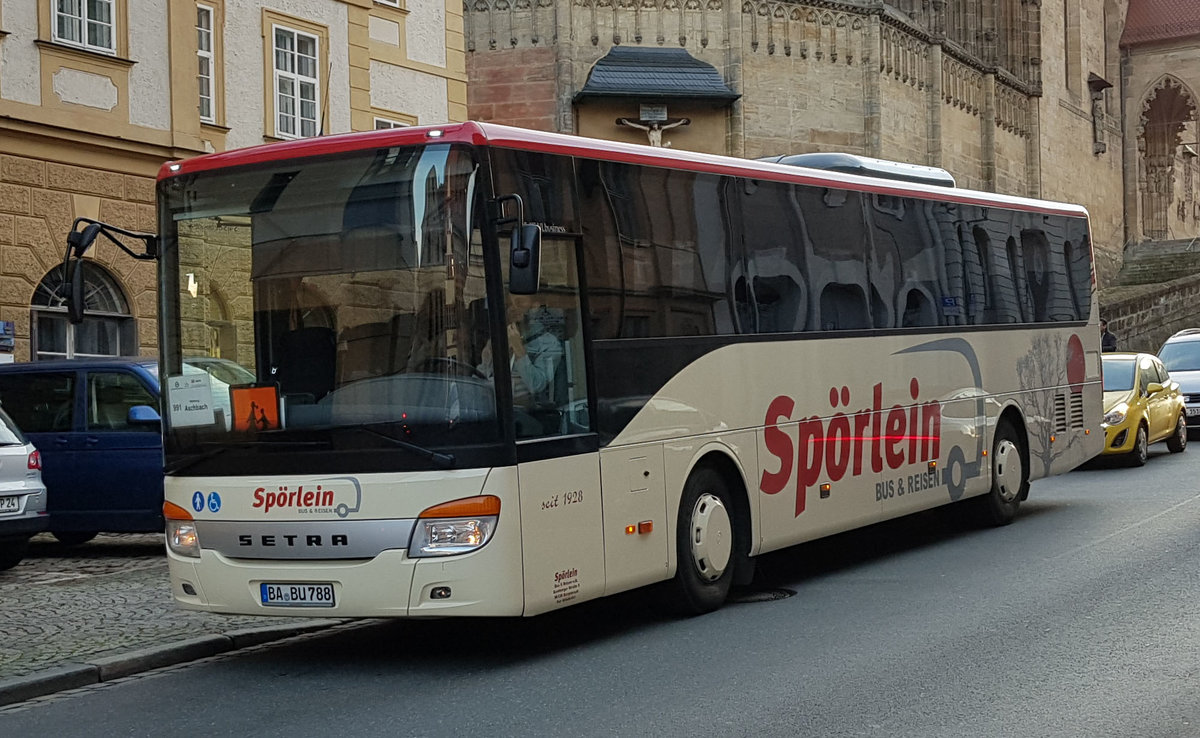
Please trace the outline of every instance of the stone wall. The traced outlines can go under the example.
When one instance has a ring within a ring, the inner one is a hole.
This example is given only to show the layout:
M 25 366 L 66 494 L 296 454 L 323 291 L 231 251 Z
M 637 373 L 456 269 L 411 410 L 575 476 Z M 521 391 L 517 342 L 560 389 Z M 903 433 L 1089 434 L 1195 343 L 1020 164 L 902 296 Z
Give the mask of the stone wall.
M 1099 292 L 1098 297 L 1101 308 L 1101 317 L 1108 320 L 1109 329 L 1118 336 L 1118 349 L 1124 351 L 1141 351 L 1156 353 L 1167 338 L 1174 333 L 1185 328 L 1200 328 L 1196 307 L 1200 302 L 1200 274 L 1157 284 L 1108 288 Z
M 951 172 L 956 178 L 959 187 L 974 189 L 984 189 L 985 183 L 981 157 L 982 147 L 980 131 L 981 122 L 978 110 L 965 105 L 951 104 L 942 112 L 941 121 L 943 135 L 939 145 L 941 152 L 941 166 Z
M 536 130 L 551 131 L 557 130 L 556 112 L 557 108 L 556 65 L 555 48 L 548 46 L 543 47 L 505 48 L 483 54 L 469 54 L 467 58 L 467 73 L 470 80 L 467 90 L 468 118 L 480 121 L 492 121 Z
M 41 278 L 62 263 L 67 235 L 76 216 L 92 217 L 129 230 L 155 231 L 154 180 L 97 167 L 72 165 L 28 156 L 0 155 L 0 320 L 14 321 L 16 334 L 15 361 L 28 361 L 31 357 L 31 302 Z M 137 321 L 138 346 L 135 354 L 155 356 L 157 347 L 155 263 L 132 260 L 111 243 L 99 242 L 87 253 L 113 277 L 129 302 L 131 314 Z

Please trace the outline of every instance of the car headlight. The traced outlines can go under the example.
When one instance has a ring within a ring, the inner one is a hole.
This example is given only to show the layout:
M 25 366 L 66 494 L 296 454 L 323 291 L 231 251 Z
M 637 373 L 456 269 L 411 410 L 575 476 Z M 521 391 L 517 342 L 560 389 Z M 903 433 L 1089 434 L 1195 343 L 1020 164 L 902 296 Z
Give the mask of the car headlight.
M 1128 410 L 1128 405 L 1124 403 L 1120 403 L 1104 415 L 1104 422 L 1108 425 L 1117 425 L 1125 421 Z
M 195 522 L 188 510 L 169 502 L 164 502 L 163 509 L 166 525 L 165 536 L 167 545 L 170 551 L 182 556 L 200 558 L 200 546 Z
M 454 555 L 471 552 L 484 546 L 491 538 L 497 525 L 500 508 L 500 498 L 490 495 L 483 495 L 454 501 L 429 508 L 420 514 L 413 531 L 407 554 L 413 558 Z

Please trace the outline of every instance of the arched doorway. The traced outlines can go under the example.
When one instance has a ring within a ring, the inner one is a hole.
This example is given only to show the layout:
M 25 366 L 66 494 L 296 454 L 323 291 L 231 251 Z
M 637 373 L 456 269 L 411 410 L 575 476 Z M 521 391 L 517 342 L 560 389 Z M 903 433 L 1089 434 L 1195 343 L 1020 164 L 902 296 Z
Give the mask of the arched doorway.
M 31 357 L 33 361 L 73 358 L 138 355 L 136 324 L 130 313 L 128 300 L 114 278 L 103 268 L 91 261 L 83 261 L 85 313 L 83 323 L 76 325 L 69 322 L 63 296 L 65 286 L 62 267 L 56 267 L 45 275 L 35 291 L 31 306 Z
M 1190 232 L 1194 234 L 1195 214 L 1190 207 L 1180 208 L 1176 204 L 1193 201 L 1191 169 L 1196 167 L 1197 133 L 1195 96 L 1180 80 L 1168 75 L 1160 79 L 1144 98 L 1138 131 L 1139 167 L 1139 187 L 1141 202 L 1141 234 L 1148 239 L 1158 241 L 1184 237 Z

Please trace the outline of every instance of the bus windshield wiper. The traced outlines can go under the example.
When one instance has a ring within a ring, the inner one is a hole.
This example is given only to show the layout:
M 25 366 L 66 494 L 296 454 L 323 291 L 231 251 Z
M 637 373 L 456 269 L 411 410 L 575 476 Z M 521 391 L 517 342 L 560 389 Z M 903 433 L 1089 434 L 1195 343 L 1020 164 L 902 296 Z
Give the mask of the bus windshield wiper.
M 215 447 L 163 467 L 164 473 L 169 475 L 177 473 L 202 462 L 223 454 L 235 448 L 245 448 L 269 446 L 274 447 L 286 448 L 324 446 L 329 446 L 328 442 L 324 441 L 243 440 L 232 442 L 204 442 L 199 445 L 211 445 Z
M 442 468 L 452 468 L 456 462 L 454 455 L 439 452 L 402 439 L 385 432 L 369 424 L 353 426 L 347 426 L 348 429 L 363 431 L 387 440 L 395 446 L 409 451 L 433 462 Z

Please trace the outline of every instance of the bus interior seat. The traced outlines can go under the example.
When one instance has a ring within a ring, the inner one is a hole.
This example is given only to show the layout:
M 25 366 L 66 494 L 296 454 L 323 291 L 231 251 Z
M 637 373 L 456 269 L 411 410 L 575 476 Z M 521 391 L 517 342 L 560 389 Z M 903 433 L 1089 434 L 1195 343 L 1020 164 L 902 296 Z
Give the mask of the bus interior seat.
M 390 372 L 390 368 L 394 341 L 392 323 L 388 321 L 377 321 L 348 327 L 340 332 L 338 338 L 338 383 L 341 384 L 363 378 L 382 375 Z
M 333 329 L 321 326 L 301 328 L 284 333 L 280 338 L 278 363 L 280 391 L 284 395 L 308 394 L 317 401 L 334 388 L 336 360 L 336 341 Z
M 902 318 L 901 327 L 926 327 L 938 325 L 938 317 L 932 297 L 922 288 L 915 286 L 911 286 L 902 292 L 903 305 L 898 305 Z
M 861 288 L 856 284 L 828 283 L 823 289 L 820 299 L 820 322 L 819 326 L 821 330 L 856 330 L 869 329 L 871 325 L 866 298 Z
M 95 407 L 95 427 L 112 430 L 120 430 L 125 428 L 127 424 L 127 404 L 124 390 L 118 385 L 104 385 L 96 388 Z
M 754 277 L 752 282 L 754 287 L 754 299 L 758 315 L 758 333 L 792 332 L 805 330 L 807 321 L 807 296 L 803 288 L 792 276 L 778 275 L 769 277 Z
M 880 293 L 876 286 L 872 284 L 870 289 L 871 293 L 871 315 L 873 320 L 873 324 L 876 329 L 883 329 L 895 327 L 895 322 L 892 308 Z

